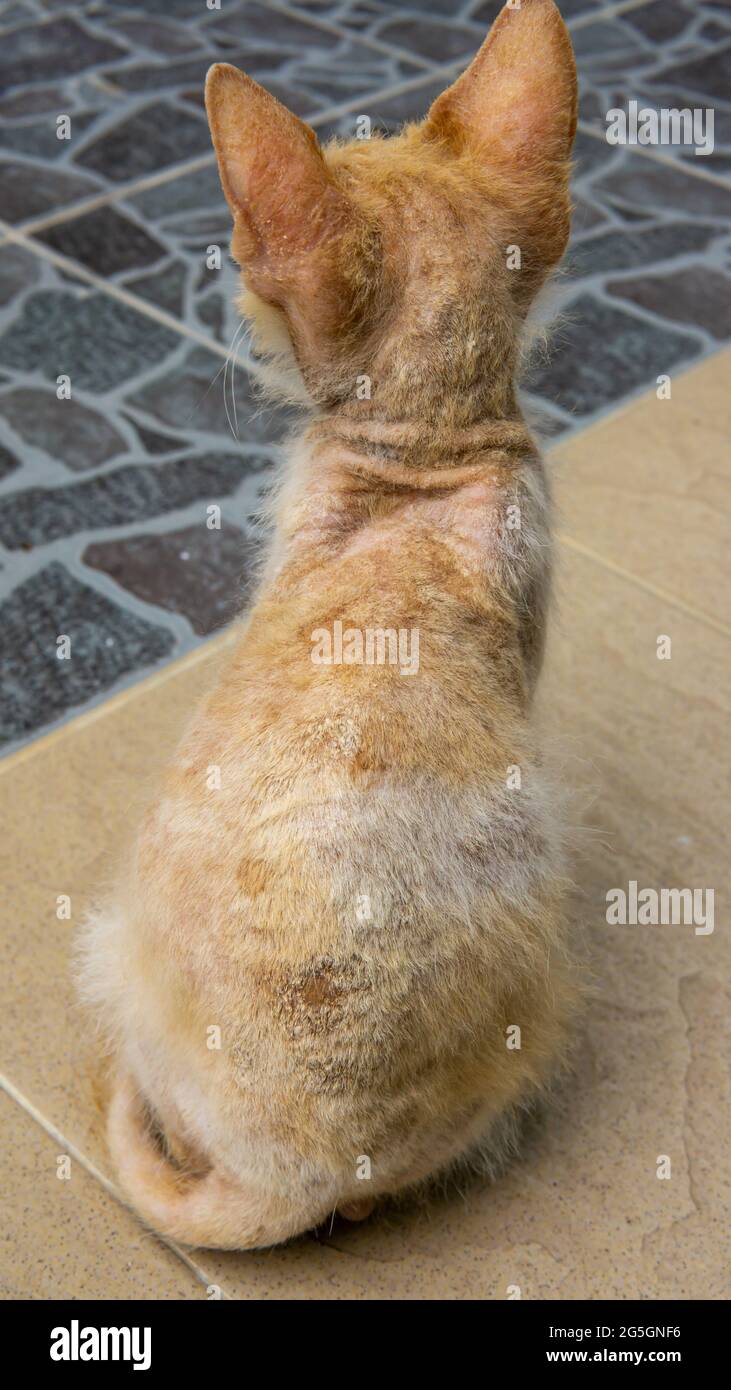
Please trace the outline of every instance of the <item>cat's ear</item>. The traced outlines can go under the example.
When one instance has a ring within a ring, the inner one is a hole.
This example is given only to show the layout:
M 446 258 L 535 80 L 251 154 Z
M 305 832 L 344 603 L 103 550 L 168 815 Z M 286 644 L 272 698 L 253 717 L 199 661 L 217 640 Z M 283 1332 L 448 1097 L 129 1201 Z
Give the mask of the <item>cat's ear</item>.
M 232 248 L 251 285 L 264 299 L 284 304 L 295 286 L 307 291 L 309 279 L 317 275 L 321 248 L 346 227 L 350 211 L 347 200 L 330 176 L 314 132 L 256 82 L 229 64 L 215 64 L 208 72 L 206 84 L 206 108 L 224 192 L 234 217 L 235 229 Z
M 567 164 L 575 137 L 577 114 L 577 83 L 574 56 L 568 32 L 553 0 L 513 0 L 504 6 L 474 60 L 454 84 L 437 98 L 427 116 L 425 130 L 459 148 L 467 147 L 483 152 L 486 163 L 530 175 L 531 170 Z

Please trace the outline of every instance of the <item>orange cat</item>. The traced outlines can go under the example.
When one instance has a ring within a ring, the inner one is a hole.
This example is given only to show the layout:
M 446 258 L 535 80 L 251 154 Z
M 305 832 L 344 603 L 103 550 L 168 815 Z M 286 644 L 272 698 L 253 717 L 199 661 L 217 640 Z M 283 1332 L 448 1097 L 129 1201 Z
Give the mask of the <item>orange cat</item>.
M 244 305 L 288 392 L 295 374 L 312 407 L 310 421 L 293 449 L 275 507 L 276 534 L 259 590 L 229 667 L 194 719 L 141 831 L 119 895 L 87 925 L 82 985 L 99 1010 L 115 1062 L 107 1134 L 120 1182 L 144 1218 L 175 1239 L 212 1246 L 255 1247 L 282 1241 L 338 1212 L 359 1218 L 381 1197 L 418 1185 L 462 1157 L 492 1152 L 516 1108 L 536 1093 L 562 1054 L 579 990 L 567 942 L 558 818 L 531 727 L 531 698 L 541 661 L 550 564 L 549 503 L 544 470 L 516 405 L 514 382 L 526 310 L 568 242 L 569 163 L 576 122 L 576 79 L 570 40 L 552 0 L 525 0 L 504 9 L 471 66 L 434 104 L 425 120 L 395 137 L 319 147 L 313 132 L 249 78 L 224 63 L 208 74 L 207 107 L 224 189 L 236 221 L 232 246 L 246 282 Z

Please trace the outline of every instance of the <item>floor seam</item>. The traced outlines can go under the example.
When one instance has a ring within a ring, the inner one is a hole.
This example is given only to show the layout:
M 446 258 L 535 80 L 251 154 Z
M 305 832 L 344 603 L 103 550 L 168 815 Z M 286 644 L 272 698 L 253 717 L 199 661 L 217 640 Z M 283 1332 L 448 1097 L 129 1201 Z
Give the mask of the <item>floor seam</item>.
M 717 619 L 658 586 L 627 570 L 622 566 L 584 545 L 565 533 L 557 533 L 556 538 L 557 542 L 599 565 L 643 591 L 681 611 L 688 617 L 709 627 L 726 638 L 731 638 L 731 627 Z
M 76 1162 L 120 1205 L 124 1207 L 145 1230 L 179 1259 L 200 1284 L 207 1288 L 216 1283 L 182 1248 L 143 1222 L 126 1201 L 117 1186 L 52 1122 L 4 1074 L 0 1073 L 0 1089 L 51 1138 Z

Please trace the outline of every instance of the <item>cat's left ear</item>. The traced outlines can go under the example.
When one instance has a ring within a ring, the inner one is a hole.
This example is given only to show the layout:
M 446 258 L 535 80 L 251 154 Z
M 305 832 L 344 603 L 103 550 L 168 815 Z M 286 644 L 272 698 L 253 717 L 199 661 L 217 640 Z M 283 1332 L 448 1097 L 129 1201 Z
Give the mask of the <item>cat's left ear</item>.
M 320 288 L 323 251 L 347 226 L 352 213 L 347 199 L 332 181 L 314 132 L 255 81 L 229 64 L 215 64 L 209 71 L 206 83 L 206 108 L 224 192 L 234 217 L 235 231 L 231 249 L 245 271 L 250 285 L 265 300 L 286 308 L 292 299 Z

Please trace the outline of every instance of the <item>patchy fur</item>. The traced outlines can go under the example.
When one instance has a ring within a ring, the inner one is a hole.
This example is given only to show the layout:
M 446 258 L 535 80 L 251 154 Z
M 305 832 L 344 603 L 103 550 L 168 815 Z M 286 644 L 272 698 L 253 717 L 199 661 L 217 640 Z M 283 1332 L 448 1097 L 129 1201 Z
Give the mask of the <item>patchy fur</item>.
M 569 39 L 552 0 L 524 0 L 520 9 L 505 9 L 473 63 L 422 122 L 395 138 L 319 147 L 312 132 L 251 80 L 225 64 L 211 70 L 206 101 L 245 285 L 243 301 L 284 395 L 310 401 L 311 419 L 296 443 L 272 507 L 275 536 L 256 598 L 227 671 L 197 712 L 147 816 L 113 902 L 90 921 L 81 945 L 83 990 L 103 1023 L 114 1074 L 107 1129 L 121 1183 L 145 1218 L 176 1239 L 210 1245 L 250 1248 L 287 1239 L 339 1210 L 357 1220 L 376 1200 L 414 1188 L 464 1158 L 509 1147 L 514 1115 L 543 1087 L 563 1054 L 579 991 L 567 940 L 561 822 L 531 721 L 532 695 L 541 662 L 550 569 L 550 504 L 543 466 L 517 408 L 514 382 L 524 324 L 533 297 L 564 251 L 569 229 L 568 176 L 577 89 Z M 310 634 L 339 621 L 350 627 L 419 630 L 420 670 L 406 679 L 392 664 L 313 664 Z M 506 268 L 506 246 L 521 246 L 522 269 Z M 520 1050 L 505 1045 L 511 1024 L 523 1030 Z M 373 390 L 362 400 L 354 386 L 365 373 Z

